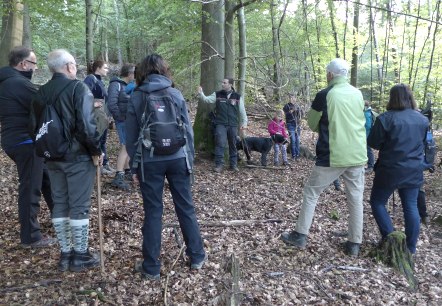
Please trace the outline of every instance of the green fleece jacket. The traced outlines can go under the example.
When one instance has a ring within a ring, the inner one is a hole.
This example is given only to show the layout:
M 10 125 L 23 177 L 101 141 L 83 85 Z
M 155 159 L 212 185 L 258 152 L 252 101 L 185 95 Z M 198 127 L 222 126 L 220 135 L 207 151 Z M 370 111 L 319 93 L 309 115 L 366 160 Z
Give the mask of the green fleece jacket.
M 330 82 L 328 87 L 318 92 L 312 104 L 311 109 L 308 114 L 308 125 L 314 131 L 320 133 L 316 147 L 316 166 L 333 167 L 344 167 L 364 165 L 367 161 L 364 104 L 362 93 L 357 89 L 349 84 L 347 78 L 341 76 L 333 78 Z

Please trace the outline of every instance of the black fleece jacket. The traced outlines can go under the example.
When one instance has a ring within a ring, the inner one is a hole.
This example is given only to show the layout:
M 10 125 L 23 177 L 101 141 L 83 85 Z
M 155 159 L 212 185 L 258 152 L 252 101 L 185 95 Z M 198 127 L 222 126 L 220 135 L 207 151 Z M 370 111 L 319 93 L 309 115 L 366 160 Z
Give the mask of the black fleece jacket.
M 31 101 L 36 91 L 36 86 L 32 84 L 30 80 L 21 72 L 9 66 L 0 68 L 0 112 L 1 134 L 1 145 L 4 150 L 15 146 L 25 141 L 29 141 L 31 138 L 29 131 L 29 118 Z

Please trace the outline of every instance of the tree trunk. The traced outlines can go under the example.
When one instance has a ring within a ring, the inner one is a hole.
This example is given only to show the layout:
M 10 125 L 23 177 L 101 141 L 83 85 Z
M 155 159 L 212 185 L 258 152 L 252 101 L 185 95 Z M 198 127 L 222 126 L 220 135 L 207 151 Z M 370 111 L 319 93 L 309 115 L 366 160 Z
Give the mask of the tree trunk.
M 338 38 L 336 29 L 335 20 L 335 12 L 334 14 L 335 9 L 332 0 L 327 0 L 330 16 L 332 30 L 335 43 L 335 54 L 336 58 L 338 58 L 340 57 L 339 50 Z
M 244 7 L 241 7 L 237 12 L 238 23 L 239 39 L 239 78 L 238 76 L 239 82 L 238 91 L 243 97 L 245 94 L 245 84 L 247 63 L 246 32 L 246 24 L 244 11 Z
M 352 52 L 352 64 L 351 71 L 350 84 L 354 86 L 355 87 L 357 87 L 358 65 L 358 40 L 359 18 L 359 5 L 355 3 L 354 10 L 353 31 L 353 43 L 354 41 Z
M 439 22 L 440 20 L 440 4 L 441 0 L 438 0 L 437 4 L 436 5 L 436 22 L 434 31 L 433 36 L 432 46 L 431 53 L 428 70 L 426 78 L 424 94 L 424 101 L 426 98 L 428 90 L 428 86 L 430 78 L 430 76 L 433 64 L 434 52 L 436 48 L 436 40 Z
M 93 49 L 93 21 L 92 14 L 93 4 L 93 0 L 85 0 L 86 12 L 86 61 L 88 65 L 93 62 L 94 58 Z
M 370 9 L 370 19 L 371 25 L 373 46 L 374 50 L 376 63 L 378 80 L 379 84 L 379 94 L 382 92 L 383 88 L 383 71 L 380 60 L 379 54 L 378 39 L 377 41 L 376 28 L 374 18 L 371 7 Z
M 409 66 L 409 78 L 408 83 L 411 84 L 412 84 L 413 75 L 415 56 L 416 51 L 416 47 L 417 33 L 419 24 L 419 20 L 420 19 L 416 18 L 416 23 L 415 28 L 413 41 L 412 48 L 412 52 L 410 61 Z M 418 0 L 417 16 L 420 17 L 421 1 L 422 0 Z
M 0 47 L 0 65 L 3 66 L 8 64 L 8 55 L 11 49 L 17 46 L 22 45 L 23 31 L 23 17 L 22 13 L 23 9 L 23 5 L 20 1 L 14 0 L 3 0 L 3 8 L 2 25 Z
M 114 3 L 114 7 L 116 18 L 115 22 L 116 30 L 116 41 L 117 57 L 118 63 L 120 67 L 121 67 L 123 63 L 121 46 L 120 33 L 120 25 L 119 27 L 120 21 L 120 16 L 119 11 L 118 4 L 116 0 L 114 0 L 113 3 Z
M 315 70 L 315 66 L 312 52 L 312 48 L 311 44 L 310 37 L 308 30 L 308 25 L 307 6 L 307 0 L 302 0 L 303 10 L 304 19 L 305 31 L 305 36 L 306 34 L 309 49 L 310 59 L 312 67 L 312 72 L 315 85 L 317 91 L 319 91 L 319 84 L 318 84 L 316 75 Z
M 216 90 L 220 89 L 221 82 L 224 77 L 224 65 L 223 61 L 224 51 L 224 34 L 225 14 L 221 3 L 216 2 L 212 2 L 202 5 L 202 35 L 201 58 L 202 62 L 201 67 L 201 85 L 206 95 L 210 95 Z M 194 124 L 195 141 L 195 148 L 198 150 L 204 150 L 208 152 L 212 151 L 214 147 L 214 142 L 210 127 L 209 112 L 214 109 L 214 105 L 204 103 L 199 101 Z
M 235 79 L 235 53 L 234 30 L 234 23 L 233 25 L 235 13 L 234 8 L 234 3 L 230 0 L 226 0 L 225 3 L 226 16 L 225 17 L 225 25 L 224 29 L 225 33 L 224 37 L 225 53 L 225 59 L 224 66 L 225 76 Z
M 32 36 L 30 19 L 29 10 L 29 6 L 25 3 L 23 7 L 23 28 L 22 45 L 29 48 L 32 48 Z
M 280 72 L 280 57 L 279 48 L 280 42 L 279 44 L 278 28 L 276 24 L 275 17 L 276 13 L 278 10 L 278 3 L 275 3 L 275 0 L 272 0 L 270 4 L 270 9 L 272 28 L 272 32 L 273 62 L 274 60 L 273 69 L 273 94 L 272 101 L 278 102 L 280 99 L 280 88 L 281 84 L 280 77 L 281 79 Z

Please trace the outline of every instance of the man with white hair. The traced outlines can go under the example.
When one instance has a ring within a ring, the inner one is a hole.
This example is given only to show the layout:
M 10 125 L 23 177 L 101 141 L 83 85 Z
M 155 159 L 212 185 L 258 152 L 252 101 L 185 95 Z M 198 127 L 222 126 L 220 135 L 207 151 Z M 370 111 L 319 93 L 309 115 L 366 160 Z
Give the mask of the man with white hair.
M 316 149 L 316 162 L 311 174 L 303 190 L 303 202 L 295 230 L 290 232 L 284 232 L 281 237 L 284 242 L 303 250 L 307 243 L 307 236 L 312 223 L 315 208 L 319 197 L 323 190 L 329 186 L 332 182 L 341 176 L 344 180 L 346 190 L 347 204 L 349 211 L 348 238 L 344 248 L 345 253 L 352 256 L 358 256 L 362 238 L 363 214 L 364 166 L 367 162 L 364 107 L 364 100 L 361 92 L 349 84 L 347 77 L 349 66 L 345 60 L 337 58 L 330 62 L 326 68 L 327 74 L 328 87 L 318 92 L 312 104 L 311 109 L 308 114 L 308 124 L 311 129 L 319 134 Z
M 61 251 L 60 261 L 58 267 L 60 271 L 70 270 L 76 272 L 99 265 L 100 259 L 98 255 L 89 252 L 88 245 L 89 215 L 91 203 L 90 199 L 94 183 L 95 169 L 94 163 L 98 164 L 102 154 L 99 145 L 100 136 L 97 130 L 95 118 L 93 112 L 93 95 L 84 83 L 76 79 L 76 62 L 73 56 L 65 50 L 59 48 L 49 53 L 47 60 L 48 67 L 53 74 L 53 78 L 40 88 L 32 102 L 31 123 L 35 134 L 38 128 L 37 124 L 47 103 L 53 104 L 63 123 L 63 129 L 66 136 L 70 141 L 70 146 L 64 157 L 58 160 L 47 160 L 47 165 L 52 183 L 51 187 L 54 201 L 52 220 Z

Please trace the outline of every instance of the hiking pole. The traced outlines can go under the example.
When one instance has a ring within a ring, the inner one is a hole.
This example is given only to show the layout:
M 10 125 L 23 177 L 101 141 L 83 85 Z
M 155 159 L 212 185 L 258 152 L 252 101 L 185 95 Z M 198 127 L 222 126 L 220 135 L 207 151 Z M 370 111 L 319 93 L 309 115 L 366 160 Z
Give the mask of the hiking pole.
M 97 188 L 98 209 L 99 236 L 100 254 L 100 262 L 101 272 L 105 274 L 104 261 L 103 240 L 103 231 L 102 220 L 101 199 L 101 178 L 100 163 L 98 162 L 97 166 L 96 164 Z

